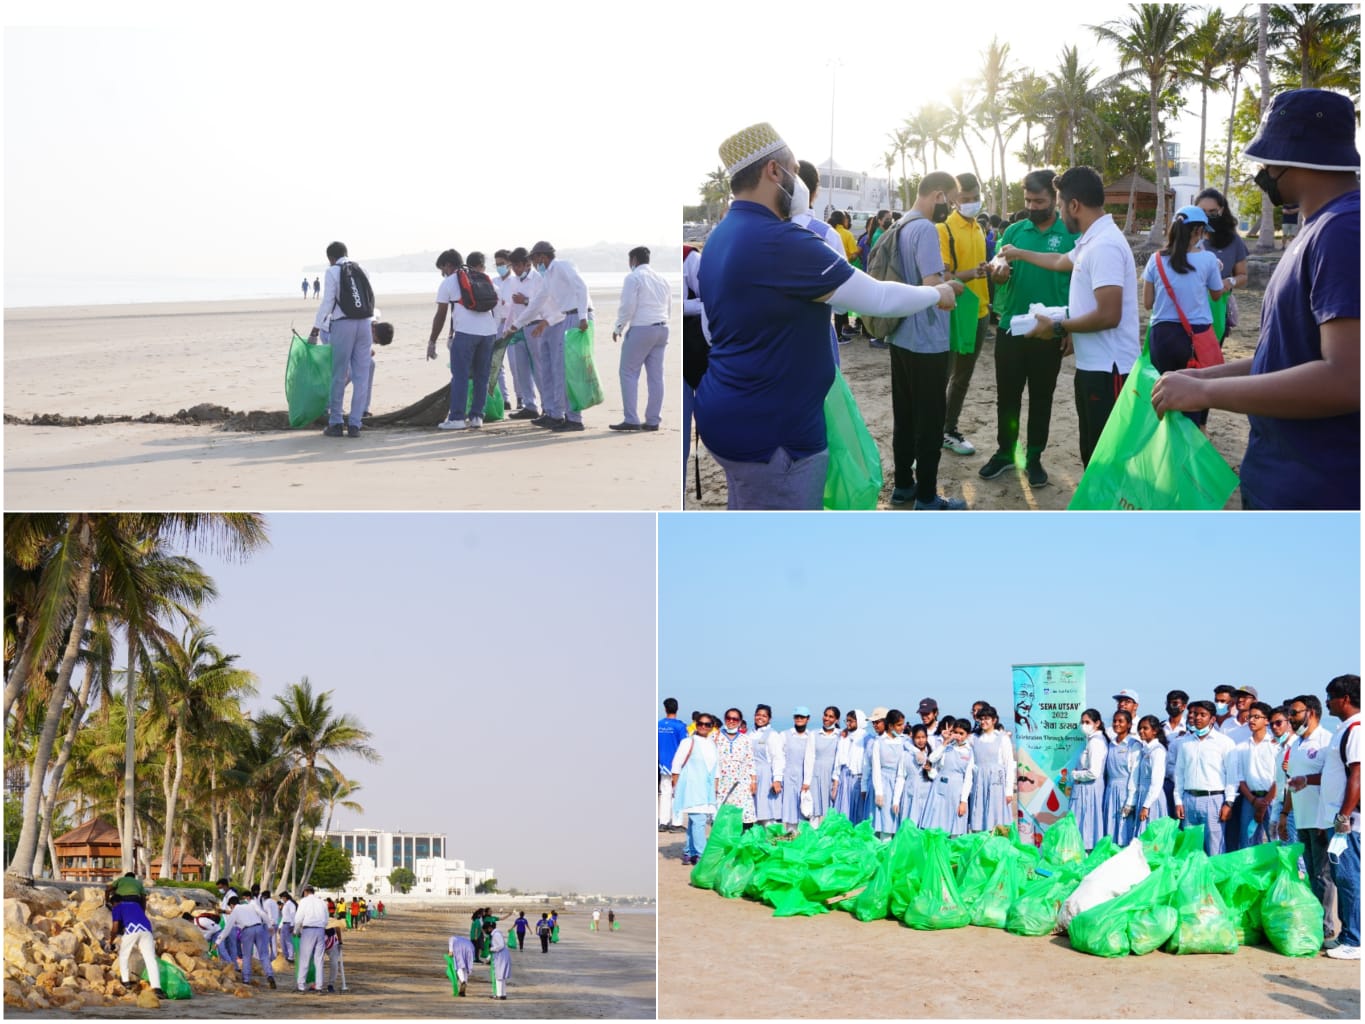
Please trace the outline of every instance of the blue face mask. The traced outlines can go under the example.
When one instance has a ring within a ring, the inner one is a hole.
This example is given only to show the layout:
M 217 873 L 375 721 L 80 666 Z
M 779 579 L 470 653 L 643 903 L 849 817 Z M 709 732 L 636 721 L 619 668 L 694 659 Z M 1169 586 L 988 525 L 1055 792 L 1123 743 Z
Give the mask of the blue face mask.
M 1223 702 L 1215 702 L 1215 708 L 1216 714 L 1221 717 L 1229 713 L 1229 705 Z
M 1293 734 L 1290 730 L 1286 730 L 1283 734 L 1275 737 L 1277 743 L 1281 745 L 1287 743 Z
M 732 736 L 737 735 L 739 731 L 739 727 L 723 726 L 723 731 L 728 735 Z
M 1195 736 L 1201 738 L 1208 735 L 1211 730 L 1211 726 L 1206 726 L 1201 729 L 1196 729 L 1192 728 L 1190 731 Z
M 504 264 L 496 266 L 497 273 L 500 278 L 504 278 L 508 276 L 510 269 L 509 265 Z

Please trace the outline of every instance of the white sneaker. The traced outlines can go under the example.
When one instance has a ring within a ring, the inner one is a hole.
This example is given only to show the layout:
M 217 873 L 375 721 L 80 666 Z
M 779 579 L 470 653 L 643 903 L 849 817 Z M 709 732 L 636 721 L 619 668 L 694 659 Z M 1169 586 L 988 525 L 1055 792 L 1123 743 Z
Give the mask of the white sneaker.
M 481 427 L 483 422 L 482 417 L 474 416 L 468 420 L 468 427 L 471 429 L 476 429 Z
M 447 419 L 438 425 L 438 429 L 445 430 L 461 430 L 466 428 L 466 421 L 459 419 Z
M 959 433 L 948 433 L 944 432 L 942 446 L 956 454 L 965 456 L 975 454 L 976 450 L 973 444 L 967 440 Z
M 1359 946 L 1338 945 L 1339 946 L 1326 950 L 1325 955 L 1330 958 L 1342 960 L 1360 960 L 1361 956 Z

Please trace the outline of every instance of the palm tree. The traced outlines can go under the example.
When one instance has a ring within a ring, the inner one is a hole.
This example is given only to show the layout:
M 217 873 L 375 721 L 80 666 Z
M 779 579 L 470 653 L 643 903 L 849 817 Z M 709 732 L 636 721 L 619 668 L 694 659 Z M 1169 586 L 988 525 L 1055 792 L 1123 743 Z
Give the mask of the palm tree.
M 995 144 L 992 153 L 992 164 L 997 154 L 1000 162 L 1000 198 L 998 212 L 1002 217 L 1006 215 L 1006 199 L 1005 148 L 1006 140 L 1001 128 L 1007 124 L 1007 92 L 1012 76 L 1007 66 L 1009 50 L 1009 43 L 1000 43 L 994 36 L 987 49 L 982 55 L 982 65 L 979 73 L 983 91 L 983 101 L 980 108 L 980 115 L 990 126 L 993 132 Z
M 957 86 L 949 92 L 948 118 L 944 126 L 944 130 L 949 141 L 954 144 L 959 144 L 967 151 L 973 171 L 979 181 L 983 180 L 968 136 L 977 132 L 975 126 L 978 109 L 973 103 L 974 95 L 965 86 Z
M 1258 38 L 1257 61 L 1260 77 L 1261 90 L 1260 103 L 1260 118 L 1264 119 L 1271 97 L 1268 52 L 1270 32 L 1268 5 L 1263 4 L 1258 7 Z M 1261 217 L 1256 247 L 1258 252 L 1268 252 L 1274 250 L 1274 209 L 1268 199 L 1261 204 Z
M 1025 142 L 1019 158 L 1028 168 L 1034 168 L 1046 159 L 1041 157 L 1036 161 L 1023 154 L 1035 154 L 1031 133 L 1032 126 L 1045 124 L 1051 116 L 1052 112 L 1047 100 L 1048 83 L 1046 79 L 1031 70 L 1025 70 L 1012 79 L 1007 96 L 1007 110 L 1014 118 L 1013 124 L 1016 130 L 1021 124 L 1025 131 Z
M 173 763 L 165 793 L 167 809 L 163 837 L 161 878 L 174 877 L 173 852 L 175 818 L 184 771 L 186 739 L 209 735 L 225 723 L 243 720 L 240 698 L 255 694 L 255 679 L 252 673 L 236 667 L 237 655 L 227 655 L 211 641 L 213 631 L 197 624 L 189 626 L 180 640 L 166 644 L 163 655 L 151 669 L 153 704 L 156 713 L 170 735 Z
M 894 164 L 897 152 L 894 147 L 883 154 L 883 162 L 886 168 L 887 174 L 887 184 L 888 188 L 887 197 L 888 208 L 892 203 L 891 197 L 894 190 L 893 172 Z
M 1226 142 L 1223 193 L 1226 197 L 1230 189 L 1233 131 L 1240 88 L 1240 77 L 1256 59 L 1258 50 L 1256 25 L 1242 13 L 1227 21 L 1225 29 L 1225 43 L 1224 70 L 1232 73 L 1231 95 L 1232 99 L 1232 110 L 1229 115 Z
M 354 755 L 372 763 L 380 761 L 380 755 L 369 745 L 370 733 L 349 714 L 335 715 L 331 703 L 331 690 L 315 695 L 307 677 L 292 685 L 282 697 L 276 697 L 277 712 L 285 727 L 280 741 L 293 762 L 291 774 L 302 782 L 295 810 L 288 848 L 277 887 L 285 885 L 287 877 L 291 886 L 302 818 L 310 802 L 320 759 L 327 768 L 333 768 L 331 757 L 344 754 Z
M 935 166 L 938 166 L 940 152 L 949 153 L 947 134 L 947 127 L 950 121 L 950 113 L 945 106 L 935 103 L 930 103 L 921 108 L 915 116 L 919 134 L 923 140 L 924 151 L 932 151 Z M 926 173 L 928 173 L 928 164 L 926 159 Z
M 1177 86 L 1186 72 L 1185 51 L 1189 34 L 1185 26 L 1187 4 L 1130 4 L 1131 18 L 1114 19 L 1102 26 L 1089 26 L 1097 37 L 1114 45 L 1118 52 L 1121 66 L 1129 74 L 1141 74 L 1147 79 L 1152 149 L 1156 164 L 1157 207 L 1149 241 L 1155 245 L 1164 237 L 1166 226 L 1165 185 L 1165 155 L 1161 144 L 1159 112 L 1160 96 L 1165 89 Z
M 708 219 L 713 223 L 717 222 L 725 211 L 730 194 L 730 180 L 723 168 L 718 167 L 708 174 L 699 191 L 707 210 Z
M 1106 90 L 1103 83 L 1094 83 L 1095 70 L 1093 66 L 1082 64 L 1077 46 L 1068 46 L 1063 49 L 1057 69 L 1050 74 L 1046 101 L 1052 112 L 1052 119 L 1048 127 L 1046 148 L 1052 161 L 1063 158 L 1067 167 L 1074 166 L 1076 142 L 1078 134 L 1097 132 L 1100 123 L 1096 107 L 1103 101 Z
M 1226 17 L 1221 9 L 1214 7 L 1205 10 L 1203 20 L 1197 23 L 1189 35 L 1188 54 L 1191 68 L 1189 77 L 1200 85 L 1201 99 L 1199 167 L 1199 190 L 1203 190 L 1205 183 L 1206 141 L 1208 114 L 1208 93 L 1211 88 L 1223 88 L 1225 79 L 1218 73 L 1226 63 L 1229 44 Z
M 1281 59 L 1291 67 L 1297 62 L 1297 87 L 1302 88 L 1327 87 L 1321 84 L 1320 78 L 1342 65 L 1344 43 L 1352 36 L 1359 40 L 1359 13 L 1356 5 L 1332 3 L 1328 4 L 1270 4 L 1267 12 L 1269 19 L 1269 45 L 1284 51 Z

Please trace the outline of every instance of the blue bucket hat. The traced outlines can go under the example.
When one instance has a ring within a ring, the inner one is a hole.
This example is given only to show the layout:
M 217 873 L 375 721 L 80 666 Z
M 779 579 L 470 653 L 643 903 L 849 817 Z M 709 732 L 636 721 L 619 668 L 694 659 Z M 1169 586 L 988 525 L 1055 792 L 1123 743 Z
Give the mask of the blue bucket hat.
M 1300 89 L 1281 93 L 1273 97 L 1255 137 L 1243 153 L 1245 159 L 1261 164 L 1302 168 L 1323 171 L 1356 171 L 1360 169 L 1360 157 L 1355 142 L 1356 125 L 1353 104 L 1345 95 L 1319 89 Z

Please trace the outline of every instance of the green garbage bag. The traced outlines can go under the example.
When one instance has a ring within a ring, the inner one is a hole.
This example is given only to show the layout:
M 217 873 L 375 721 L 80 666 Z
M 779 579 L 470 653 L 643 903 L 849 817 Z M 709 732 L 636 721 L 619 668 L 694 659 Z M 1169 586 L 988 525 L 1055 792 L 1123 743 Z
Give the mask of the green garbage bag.
M 1130 951 L 1138 955 L 1148 954 L 1170 938 L 1178 922 L 1177 913 L 1169 906 L 1175 887 L 1176 875 L 1169 865 L 1164 865 L 1123 894 L 1077 914 L 1068 925 L 1068 934 L 1073 948 L 1096 956 L 1111 957 L 1127 955 Z
M 447 952 L 444 957 L 446 968 L 446 973 L 452 984 L 452 995 L 459 996 L 459 985 L 458 976 L 454 964 L 453 956 Z
M 951 352 L 968 355 L 974 353 L 980 310 L 980 300 L 969 287 L 956 297 L 956 305 L 951 314 L 950 327 L 950 342 Z
M 981 927 L 1005 928 L 1010 908 L 1017 897 L 1022 877 L 1019 858 L 1012 852 L 998 862 L 986 885 L 980 892 L 971 908 L 971 924 Z
M 1177 911 L 1171 906 L 1164 905 L 1139 908 L 1129 916 L 1128 932 L 1131 954 L 1138 956 L 1145 955 L 1158 949 L 1170 939 L 1178 926 L 1179 918 Z
M 1068 509 L 1099 510 L 1221 510 L 1238 485 L 1238 478 L 1197 426 L 1184 414 L 1172 414 L 1159 419 L 1151 403 L 1152 388 L 1159 376 L 1145 352 L 1130 371 Z
M 1039 861 L 1058 866 L 1082 862 L 1086 855 L 1079 828 L 1075 820 L 1074 813 L 1068 812 L 1063 818 L 1048 827 L 1044 833 L 1039 852 Z
M 1215 884 L 1208 857 L 1201 851 L 1191 852 L 1181 866 L 1182 871 L 1176 887 L 1174 905 L 1179 918 L 1177 927 L 1167 945 L 1167 951 L 1178 954 L 1205 953 L 1234 953 L 1238 947 L 1237 928 Z
M 518 948 L 515 928 L 509 928 L 506 937 L 506 944 L 509 949 L 514 949 Z
M 316 972 L 315 961 L 309 960 L 305 978 L 305 984 L 311 984 L 316 982 Z M 295 933 L 292 937 L 294 949 L 294 961 L 296 969 L 299 962 L 299 953 L 301 941 L 301 936 Z
M 924 854 L 924 839 L 927 833 L 909 821 L 901 825 L 891 843 L 890 864 L 890 888 L 888 900 L 888 914 L 898 920 L 902 919 L 910 901 L 918 890 L 920 876 L 926 862 Z
M 1161 817 L 1149 822 L 1146 828 L 1138 838 L 1142 845 L 1144 854 L 1149 867 L 1154 870 L 1160 865 L 1170 860 L 1173 855 L 1179 831 L 1180 820 L 1170 817 Z
M 584 331 L 574 328 L 569 329 L 565 336 L 565 372 L 569 401 L 573 411 L 579 412 L 604 402 L 604 397 L 595 367 L 593 352 L 593 322 L 589 321 L 588 329 Z
M 1186 827 L 1178 832 L 1173 857 L 1175 861 L 1183 861 L 1187 857 L 1196 852 L 1203 853 L 1205 848 L 1206 832 L 1206 826 L 1201 824 Z
M 486 398 L 482 415 L 484 422 L 495 422 L 503 419 L 505 411 L 501 392 L 494 386 Z M 474 409 L 473 392 L 473 383 L 471 379 L 467 389 L 466 408 Z
M 1060 870 L 1055 873 L 1041 874 L 1051 869 L 1039 865 L 1031 879 L 1026 879 L 1006 918 L 1005 929 L 1014 934 L 1032 936 L 1050 935 L 1057 930 L 1057 916 L 1062 903 L 1069 897 L 1082 878 L 1076 870 Z
M 737 805 L 724 804 L 719 809 L 712 826 L 704 851 L 690 874 L 690 882 L 695 888 L 714 889 L 716 872 L 722 862 L 743 834 L 742 811 Z
M 559 935 L 560 929 L 557 923 L 552 930 L 550 939 L 551 943 L 559 943 Z
M 1262 943 L 1265 939 L 1261 916 L 1262 897 L 1279 873 L 1278 845 L 1266 843 L 1244 848 L 1209 859 L 1211 875 L 1225 903 L 1238 934 L 1239 945 L 1254 945 Z
M 949 865 L 947 854 L 947 836 L 938 829 L 925 830 L 923 839 L 924 863 L 918 879 L 918 889 L 911 898 L 901 919 L 910 927 L 922 930 L 939 930 L 963 927 L 970 923 L 970 913 L 961 896 Z
M 828 510 L 870 510 L 875 508 L 883 483 L 883 474 L 878 448 L 867 427 L 843 375 L 836 366 L 834 381 L 824 401 L 824 410 L 829 456 L 823 499 L 824 508 Z
M 167 998 L 174 1000 L 183 1000 L 192 998 L 193 994 L 191 986 L 183 971 L 177 965 L 163 957 L 159 959 L 159 964 L 161 987 L 166 994 Z M 150 983 L 149 975 L 144 965 L 142 979 Z
M 1212 324 L 1221 348 L 1227 332 L 1227 316 L 1230 293 L 1226 291 L 1216 300 L 1211 300 Z
M 286 365 L 285 388 L 291 429 L 308 426 L 326 414 L 330 398 L 332 379 L 332 350 L 330 345 L 312 344 L 293 331 Z
M 757 854 L 741 844 L 729 857 L 722 861 L 716 872 L 714 890 L 724 898 L 737 898 L 743 894 L 754 873 Z
M 1324 910 L 1306 882 L 1298 876 L 1297 863 L 1302 851 L 1302 843 L 1275 848 L 1278 856 L 1278 871 L 1263 897 L 1260 910 L 1265 936 L 1275 950 L 1283 955 L 1301 957 L 1316 956 L 1322 945 Z

